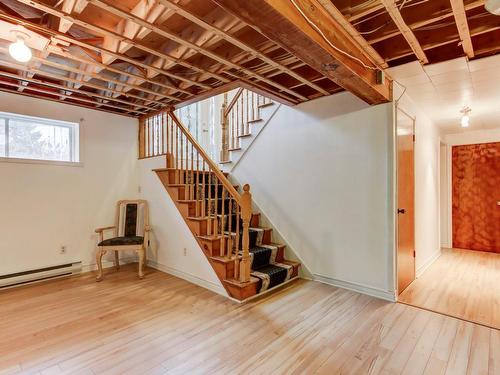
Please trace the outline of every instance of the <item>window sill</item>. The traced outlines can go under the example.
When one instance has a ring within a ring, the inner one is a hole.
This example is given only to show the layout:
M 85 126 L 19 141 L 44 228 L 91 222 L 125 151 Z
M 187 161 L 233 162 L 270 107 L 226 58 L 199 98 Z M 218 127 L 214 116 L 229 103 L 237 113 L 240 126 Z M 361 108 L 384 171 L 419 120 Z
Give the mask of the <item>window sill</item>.
M 14 158 L 4 157 L 0 157 L 0 163 L 6 162 L 7 163 L 15 163 L 28 164 L 51 165 L 58 166 L 79 167 L 83 167 L 83 162 L 74 162 L 60 161 L 52 160 L 32 159 Z

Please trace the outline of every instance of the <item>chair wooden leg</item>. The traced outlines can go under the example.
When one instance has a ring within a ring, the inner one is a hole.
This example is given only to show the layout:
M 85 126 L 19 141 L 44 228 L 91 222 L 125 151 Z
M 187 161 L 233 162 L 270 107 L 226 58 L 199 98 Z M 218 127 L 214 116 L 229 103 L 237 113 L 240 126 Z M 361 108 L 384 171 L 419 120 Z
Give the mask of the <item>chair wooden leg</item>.
M 138 277 L 141 279 L 145 278 L 144 277 L 144 273 L 143 268 L 144 270 L 145 254 L 145 249 L 143 248 L 140 250 L 138 250 L 139 265 L 138 268 Z
M 115 250 L 115 256 L 114 263 L 116 270 L 119 270 L 120 269 L 119 258 L 119 252 Z
M 96 278 L 96 281 L 102 281 L 103 279 L 102 256 L 107 252 L 102 247 L 98 247 L 98 249 L 96 253 L 96 262 L 98 270 L 98 274 Z

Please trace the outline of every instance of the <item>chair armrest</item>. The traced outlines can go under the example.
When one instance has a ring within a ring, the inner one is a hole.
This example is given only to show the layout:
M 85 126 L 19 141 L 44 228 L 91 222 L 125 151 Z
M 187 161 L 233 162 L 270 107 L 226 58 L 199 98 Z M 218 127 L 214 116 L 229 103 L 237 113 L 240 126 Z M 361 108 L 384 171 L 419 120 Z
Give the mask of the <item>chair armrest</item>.
M 106 230 L 116 229 L 115 228 L 117 227 L 115 226 L 107 226 L 109 227 L 104 227 L 95 229 L 95 233 L 101 233 Z

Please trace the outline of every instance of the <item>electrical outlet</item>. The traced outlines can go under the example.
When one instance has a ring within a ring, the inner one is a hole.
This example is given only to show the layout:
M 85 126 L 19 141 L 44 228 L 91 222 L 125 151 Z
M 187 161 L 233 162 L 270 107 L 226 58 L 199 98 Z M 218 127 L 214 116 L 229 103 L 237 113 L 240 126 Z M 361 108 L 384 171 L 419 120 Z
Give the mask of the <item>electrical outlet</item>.
M 185 247 L 183 250 L 183 255 L 186 256 L 187 256 L 187 250 Z
M 67 250 L 67 247 L 64 245 L 63 244 L 60 248 L 60 254 L 65 254 Z

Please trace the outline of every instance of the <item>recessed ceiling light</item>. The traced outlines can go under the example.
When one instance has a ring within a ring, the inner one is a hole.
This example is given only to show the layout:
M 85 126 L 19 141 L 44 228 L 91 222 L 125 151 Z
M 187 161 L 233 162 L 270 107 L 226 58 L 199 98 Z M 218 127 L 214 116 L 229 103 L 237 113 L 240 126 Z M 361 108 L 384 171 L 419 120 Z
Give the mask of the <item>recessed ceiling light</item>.
M 16 31 L 16 41 L 10 44 L 9 49 L 9 54 L 17 61 L 24 63 L 30 61 L 32 57 L 32 53 L 30 48 L 25 44 L 25 39 L 30 37 L 22 32 Z
M 500 15 L 500 0 L 487 0 L 485 3 L 485 9 L 489 12 L 496 15 Z

